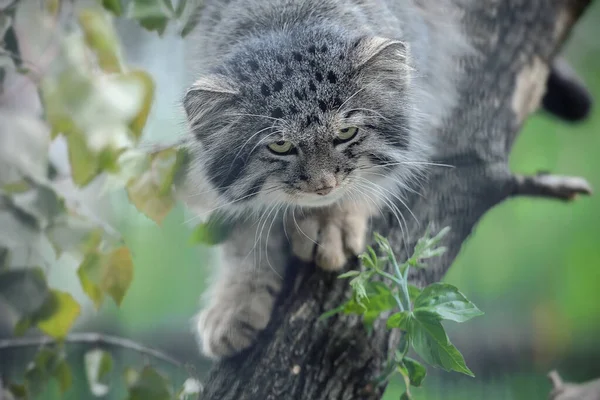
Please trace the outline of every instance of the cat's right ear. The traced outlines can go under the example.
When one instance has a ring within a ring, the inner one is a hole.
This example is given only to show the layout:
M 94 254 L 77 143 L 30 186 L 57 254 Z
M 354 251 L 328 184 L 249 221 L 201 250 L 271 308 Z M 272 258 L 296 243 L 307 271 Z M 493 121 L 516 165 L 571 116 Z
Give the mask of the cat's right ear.
M 183 100 L 183 104 L 190 126 L 196 135 L 196 128 L 202 127 L 204 131 L 212 126 L 219 121 L 223 122 L 226 118 L 227 114 L 234 106 L 235 99 L 238 93 L 238 89 L 226 76 L 214 74 L 199 78 L 188 90 Z

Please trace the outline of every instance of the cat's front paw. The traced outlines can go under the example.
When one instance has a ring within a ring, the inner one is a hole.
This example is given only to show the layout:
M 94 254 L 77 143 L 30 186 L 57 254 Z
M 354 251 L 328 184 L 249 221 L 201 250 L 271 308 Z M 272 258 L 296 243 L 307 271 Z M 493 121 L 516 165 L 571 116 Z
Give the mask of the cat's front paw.
M 337 271 L 343 268 L 350 258 L 358 255 L 364 251 L 366 244 L 366 238 L 371 210 L 367 208 L 362 208 L 352 204 L 336 205 L 326 209 L 316 211 L 301 218 L 295 218 L 291 223 L 291 229 L 292 251 L 296 256 L 305 261 L 314 261 L 320 267 L 326 270 Z
M 275 300 L 272 294 L 266 291 L 262 293 L 256 293 L 250 298 L 245 301 L 235 302 L 226 300 L 213 303 L 199 313 L 197 320 L 197 331 L 202 353 L 207 357 L 214 359 L 219 359 L 232 356 L 248 348 L 255 342 L 258 335 L 268 324 Z

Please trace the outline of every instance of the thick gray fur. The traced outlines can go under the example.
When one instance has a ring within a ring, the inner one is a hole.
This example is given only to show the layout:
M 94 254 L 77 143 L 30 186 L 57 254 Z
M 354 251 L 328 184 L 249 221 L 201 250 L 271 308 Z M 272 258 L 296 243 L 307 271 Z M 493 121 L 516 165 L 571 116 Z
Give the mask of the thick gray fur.
M 414 189 L 437 145 L 432 133 L 456 105 L 459 57 L 471 51 L 460 30 L 460 17 L 448 0 L 206 0 L 198 27 L 189 39 L 191 60 L 190 69 L 195 79 L 183 100 L 193 138 L 190 142 L 192 160 L 183 195 L 189 207 L 204 218 L 217 210 L 236 221 L 234 233 L 221 248 L 221 263 L 196 324 L 203 354 L 215 358 L 230 356 L 250 346 L 267 323 L 281 284 L 282 267 L 287 262 L 286 241 L 292 240 L 291 250 L 302 259 L 315 259 L 321 267 L 332 270 L 341 268 L 347 259 L 363 250 L 369 217 L 383 207 L 391 207 L 401 223 L 402 191 Z M 266 145 L 283 140 L 295 144 L 288 155 L 273 154 Z M 338 139 L 338 131 L 357 126 L 357 136 L 343 143 Z

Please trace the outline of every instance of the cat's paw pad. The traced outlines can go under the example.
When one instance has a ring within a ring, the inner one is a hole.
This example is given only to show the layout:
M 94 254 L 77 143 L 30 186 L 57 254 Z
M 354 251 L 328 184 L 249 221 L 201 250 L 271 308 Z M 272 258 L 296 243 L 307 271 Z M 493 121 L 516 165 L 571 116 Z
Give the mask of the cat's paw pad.
M 343 268 L 350 258 L 356 256 L 364 251 L 366 244 L 366 237 L 370 213 L 355 207 L 343 207 L 335 206 L 304 217 L 300 220 L 293 221 L 292 250 L 296 256 L 305 261 L 314 261 L 321 268 L 331 271 L 337 271 Z
M 214 359 L 228 358 L 248 348 L 255 343 L 257 337 L 261 331 L 265 329 L 269 321 L 275 298 L 269 293 L 265 292 L 254 296 L 246 302 L 234 303 L 228 301 L 220 303 L 216 302 L 200 312 L 197 318 L 197 332 L 199 339 L 201 351 L 205 356 Z
M 348 260 L 348 256 L 345 246 L 343 234 L 341 227 L 331 221 L 324 221 L 320 231 L 318 244 L 316 248 L 315 261 L 318 266 L 325 270 L 336 271 L 342 269 Z

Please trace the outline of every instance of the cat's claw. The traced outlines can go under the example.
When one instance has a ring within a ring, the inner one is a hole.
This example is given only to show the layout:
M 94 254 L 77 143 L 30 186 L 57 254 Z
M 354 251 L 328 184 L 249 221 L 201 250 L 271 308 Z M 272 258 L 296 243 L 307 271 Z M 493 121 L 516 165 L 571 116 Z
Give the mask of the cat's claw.
M 356 256 L 364 251 L 366 244 L 366 236 L 370 211 L 349 204 L 340 206 L 338 205 L 322 210 L 315 211 L 310 214 L 291 221 L 291 229 L 292 251 L 299 258 L 308 262 L 314 261 L 320 268 L 331 271 L 338 271 L 342 269 L 349 259 Z

